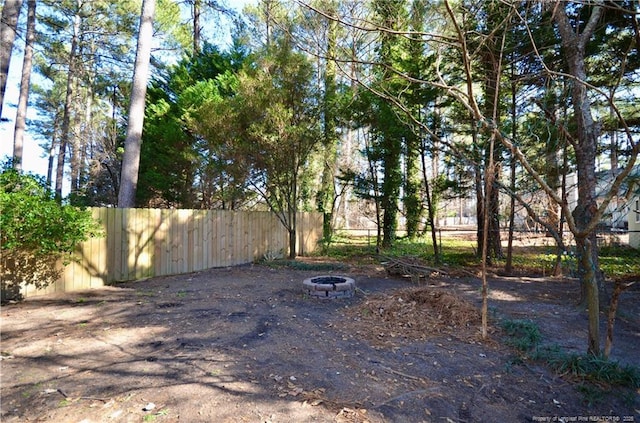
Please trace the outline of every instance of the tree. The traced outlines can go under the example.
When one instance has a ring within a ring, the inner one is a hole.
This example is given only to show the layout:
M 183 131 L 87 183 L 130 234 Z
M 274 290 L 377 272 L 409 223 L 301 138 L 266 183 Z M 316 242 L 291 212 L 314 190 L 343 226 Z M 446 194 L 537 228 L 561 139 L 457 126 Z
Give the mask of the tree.
M 326 32 L 324 36 L 326 40 L 326 53 L 323 86 L 324 90 L 322 106 L 323 120 L 322 175 L 319 189 L 317 195 L 317 210 L 323 213 L 323 241 L 328 244 L 331 240 L 333 233 L 333 225 L 336 197 L 336 184 L 338 136 L 336 128 L 337 124 L 337 100 L 336 67 L 335 61 L 337 42 L 337 23 L 333 20 L 324 18 L 326 25 Z M 326 3 L 327 13 L 334 15 L 338 4 L 331 0 Z
M 9 67 L 15 38 L 17 31 L 18 20 L 22 4 L 22 0 L 5 0 L 2 10 L 0 20 L 0 116 L 1 118 L 7 81 Z
M 631 171 L 640 150 L 640 143 L 633 138 L 625 119 L 616 106 L 615 96 L 608 96 L 603 91 L 595 89 L 589 82 L 586 63 L 586 48 L 600 22 L 605 4 L 586 5 L 567 2 L 558 2 L 550 10 L 559 31 L 568 69 L 567 73 L 545 71 L 567 78 L 572 87 L 571 98 L 574 113 L 572 119 L 575 126 L 575 136 L 568 137 L 575 155 L 578 183 L 578 199 L 575 208 L 571 211 L 565 199 L 560 197 L 554 188 L 549 186 L 541 175 L 532 168 L 528 159 L 511 140 L 496 128 L 487 128 L 510 149 L 530 175 L 539 185 L 563 210 L 567 223 L 576 243 L 580 281 L 588 307 L 589 325 L 587 352 L 593 355 L 600 355 L 599 315 L 600 311 L 599 284 L 599 269 L 597 255 L 596 228 L 612 198 L 616 195 L 622 183 Z M 625 128 L 630 148 L 628 161 L 598 201 L 596 195 L 595 161 L 599 142 L 599 131 L 600 125 L 593 117 L 591 95 L 595 95 L 607 102 L 616 112 L 616 117 L 620 126 Z
M 197 142 L 199 161 L 197 176 L 198 184 L 197 189 L 198 195 L 201 199 L 200 207 L 233 210 L 255 203 L 256 193 L 250 187 L 250 165 L 246 156 L 243 152 L 241 138 L 247 129 L 240 126 L 241 107 L 235 100 L 240 80 L 238 76 L 229 72 L 225 72 L 214 79 L 200 82 L 190 90 L 192 95 L 205 98 L 197 102 L 198 106 L 187 118 L 188 125 L 201 139 Z
M 399 111 L 389 102 L 382 100 L 374 104 L 375 118 L 372 129 L 378 140 L 381 152 L 383 177 L 381 195 L 381 204 L 383 211 L 383 234 L 382 247 L 387 248 L 392 246 L 396 236 L 397 218 L 402 180 L 401 160 L 403 145 L 408 129 L 400 119 L 398 115 Z M 380 0 L 373 3 L 374 12 L 381 25 L 393 31 L 402 31 L 406 23 L 405 14 L 405 0 L 396 0 L 392 1 Z M 398 37 L 388 32 L 381 32 L 378 50 L 378 62 L 393 65 L 398 64 Z M 391 92 L 391 95 L 397 95 L 405 83 L 395 77 L 394 72 L 382 67 L 378 76 L 377 89 L 383 92 Z
M 200 53 L 201 49 L 201 29 L 200 20 L 202 9 L 202 4 L 201 0 L 192 0 L 192 8 L 193 30 L 193 54 L 196 55 Z
M 134 2 L 130 0 L 115 2 L 103 0 L 84 1 L 70 0 L 59 1 L 41 0 L 39 4 L 37 45 L 33 69 L 41 76 L 31 84 L 33 102 L 39 113 L 38 124 L 29 128 L 43 139 L 44 148 L 51 153 L 52 168 L 60 143 L 66 144 L 58 156 L 57 181 L 58 195 L 61 196 L 62 186 L 69 173 L 65 170 L 71 167 L 70 201 L 92 203 L 90 197 L 95 190 L 93 178 L 99 178 L 104 156 L 116 154 L 109 151 L 113 116 L 120 117 L 119 100 L 114 104 L 112 100 L 128 89 L 124 84 L 127 65 L 133 62 L 131 43 L 136 18 L 140 14 L 132 6 Z M 106 104 L 111 102 L 117 107 L 112 110 Z
M 36 0 L 28 0 L 27 34 L 24 55 L 21 79 L 19 99 L 14 134 L 13 165 L 19 172 L 22 168 L 23 143 L 25 128 L 31 75 L 33 58 L 36 18 Z
M 252 30 L 245 34 L 249 48 L 254 51 L 258 51 L 264 47 L 268 48 L 275 41 L 286 35 L 284 30 L 287 28 L 287 23 L 289 19 L 288 12 L 281 0 L 259 0 L 256 5 L 247 5 L 245 11 L 245 15 L 248 22 L 248 26 Z
M 77 66 L 79 62 L 78 53 L 78 46 L 81 28 L 83 1 L 77 0 L 73 9 L 73 29 L 71 41 L 71 46 L 68 55 L 68 70 L 66 78 L 66 87 L 60 137 L 60 142 L 58 150 L 58 156 L 56 170 L 55 190 L 57 198 L 62 199 L 62 191 L 65 162 L 68 147 L 72 140 L 71 127 L 73 109 L 75 104 L 75 92 L 77 85 L 77 79 L 79 78 Z
M 543 176 L 532 167 L 530 160 L 499 125 L 479 107 L 473 96 L 474 90 L 471 69 L 471 55 L 453 10 L 446 4 L 459 39 L 459 46 L 467 76 L 465 84 L 466 91 L 453 91 L 454 97 L 469 110 L 479 123 L 483 131 L 502 143 L 515 156 L 526 171 L 555 203 L 562 207 L 567 220 L 568 226 L 574 237 L 578 254 L 578 265 L 582 287 L 586 290 L 589 318 L 588 353 L 596 355 L 600 355 L 599 340 L 599 327 L 598 266 L 593 254 L 597 254 L 597 245 L 595 241 L 595 229 L 607 206 L 634 164 L 640 147 L 638 142 L 634 140 L 627 128 L 631 149 L 628 163 L 615 179 L 602 199 L 597 204 L 595 193 L 596 180 L 595 175 L 595 158 L 598 142 L 597 124 L 592 117 L 591 102 L 587 88 L 592 87 L 588 82 L 585 64 L 585 48 L 599 21 L 602 11 L 602 3 L 592 6 L 558 1 L 553 8 L 554 20 L 558 26 L 568 65 L 568 73 L 554 72 L 544 66 L 544 72 L 568 78 L 573 87 L 571 96 L 576 126 L 576 136 L 571 143 L 576 156 L 576 164 L 578 179 L 578 200 L 575 209 L 571 211 L 565 199 L 561 198 L 553 187 L 546 183 Z M 598 95 L 610 104 L 615 105 L 615 98 L 606 96 L 602 91 L 592 90 L 592 94 Z M 626 128 L 624 118 L 619 112 L 616 116 Z M 575 15 L 572 23 L 568 17 L 569 11 Z M 523 16 L 514 9 L 516 16 Z M 535 51 L 537 47 L 532 39 Z
M 118 199 L 118 207 L 135 207 L 135 199 L 138 177 L 143 124 L 144 118 L 145 100 L 150 61 L 151 49 L 153 34 L 153 21 L 155 10 L 155 0 L 143 0 L 139 26 L 138 41 L 132 86 L 131 99 L 128 117 L 127 133 L 126 135 Z
M 320 140 L 318 112 L 314 109 L 318 99 L 312 82 L 313 70 L 304 55 L 293 51 L 289 38 L 285 37 L 271 41 L 270 46 L 252 67 L 240 75 L 239 91 L 234 101 L 238 101 L 239 125 L 247 130 L 236 141 L 246 159 L 251 173 L 250 184 L 279 219 L 289 233 L 289 258 L 296 258 L 296 217 L 304 192 L 301 188 L 307 172 L 308 159 Z
M 404 205 L 407 235 L 410 238 L 416 238 L 420 231 L 423 208 L 422 182 L 420 173 L 421 157 L 424 153 L 422 132 L 417 128 L 410 127 L 405 137 L 404 194 L 403 201 Z M 428 69 L 428 58 L 424 51 L 424 45 L 419 39 L 409 38 L 405 41 L 406 53 L 402 65 L 410 79 L 419 80 Z M 412 112 L 418 114 L 428 100 L 426 97 L 427 91 L 422 89 L 421 84 L 412 83 L 408 86 L 407 93 L 411 98 L 407 103 Z M 413 32 L 422 32 L 426 10 L 426 3 L 421 0 L 416 0 L 411 3 L 410 12 L 410 22 L 409 29 Z M 424 186 L 428 197 L 428 181 L 424 178 Z M 435 254 L 437 261 L 437 244 L 434 242 Z M 429 221 L 431 228 L 433 232 L 433 221 Z M 431 199 L 427 197 L 426 200 L 429 205 Z
M 52 83 L 44 85 L 36 92 L 45 99 L 36 103 L 45 106 L 38 110 L 43 122 L 35 130 L 43 130 L 46 141 L 55 141 L 54 148 L 61 142 L 66 142 L 58 169 L 60 185 L 70 177 L 71 202 L 99 205 L 105 204 L 115 205 L 112 190 L 119 191 L 123 140 L 126 132 L 126 117 L 130 94 L 131 77 L 135 60 L 135 36 L 140 17 L 140 1 L 124 0 L 117 2 L 102 0 L 83 1 L 71 0 L 58 1 L 42 0 L 36 69 L 43 76 Z M 158 48 L 163 50 L 162 56 L 153 59 L 154 71 L 163 68 L 164 61 L 180 55 L 189 39 L 185 31 L 186 25 L 175 19 L 179 14 L 179 5 L 171 0 L 160 0 L 154 21 Z M 71 104 L 66 124 L 64 113 L 58 113 L 58 103 L 65 103 L 68 90 L 63 90 L 62 96 L 58 94 L 61 80 L 69 81 L 69 76 L 73 77 Z M 73 34 L 76 34 L 76 54 L 70 56 Z M 80 16 L 79 31 L 72 30 L 76 15 Z M 59 95 L 59 100 L 55 100 L 54 95 Z
M 503 5 L 498 1 L 485 1 L 478 13 L 481 17 L 477 23 L 481 36 L 478 47 L 480 59 L 478 65 L 481 77 L 483 94 L 482 99 L 483 114 L 496 126 L 502 126 L 502 104 L 501 83 L 507 33 L 510 29 L 509 8 Z M 502 152 L 501 145 L 489 133 L 483 143 L 484 154 L 483 173 L 483 185 L 476 190 L 481 194 L 478 198 L 478 204 L 484 204 L 478 217 L 478 252 L 482 251 L 484 255 L 483 259 L 491 261 L 492 257 L 499 258 L 503 256 L 501 244 L 499 214 L 499 191 L 493 183 L 500 179 Z M 480 248 L 486 242 L 487 248 Z
M 592 115 L 592 108 L 586 85 L 587 77 L 585 60 L 587 44 L 594 32 L 603 12 L 602 4 L 594 6 L 584 25 L 577 20 L 573 25 L 568 17 L 572 4 L 557 5 L 554 12 L 554 20 L 557 24 L 568 66 L 569 74 L 573 77 L 571 94 L 577 137 L 573 145 L 576 155 L 576 166 L 578 177 L 578 203 L 572 214 L 574 222 L 572 232 L 574 233 L 584 296 L 589 312 L 589 333 L 588 352 L 594 355 L 600 355 L 599 316 L 600 309 L 598 284 L 602 284 L 599 274 L 598 249 L 595 228 L 599 219 L 596 198 L 596 178 L 595 165 L 599 134 L 599 125 Z
M 138 188 L 138 204 L 177 207 L 238 208 L 245 201 L 244 178 L 246 167 L 240 166 L 238 161 L 243 158 L 230 156 L 227 146 L 231 140 L 237 138 L 231 100 L 236 91 L 237 81 L 236 73 L 244 61 L 244 54 L 240 46 L 235 46 L 230 52 L 222 52 L 216 47 L 206 43 L 198 55 L 186 57 L 177 64 L 169 68 L 165 74 L 154 78 L 149 89 L 141 158 L 141 167 Z

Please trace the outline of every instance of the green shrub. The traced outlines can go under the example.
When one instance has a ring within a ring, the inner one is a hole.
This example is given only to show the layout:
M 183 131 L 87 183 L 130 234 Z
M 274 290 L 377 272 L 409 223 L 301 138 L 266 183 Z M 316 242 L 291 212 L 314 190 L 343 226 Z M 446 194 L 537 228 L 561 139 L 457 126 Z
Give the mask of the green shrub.
M 542 363 L 556 373 L 579 382 L 586 386 L 590 382 L 602 385 L 624 387 L 634 389 L 640 388 L 640 368 L 630 365 L 626 365 L 601 357 L 585 354 L 569 354 L 556 345 L 540 345 L 542 338 L 539 330 L 536 324 L 527 320 L 505 320 L 502 324 L 502 328 L 507 336 L 505 343 L 521 351 L 521 355 L 512 359 L 510 364 L 517 364 L 530 360 L 538 363 Z
M 634 389 L 640 388 L 640 369 L 634 366 L 621 364 L 617 361 L 613 361 L 600 357 L 591 355 L 571 354 L 559 354 L 548 357 L 547 363 L 557 374 L 566 375 L 582 380 L 588 380 L 603 383 L 614 386 L 622 386 Z
M 533 322 L 529 320 L 524 320 L 516 319 L 514 320 L 506 320 L 502 322 L 502 328 L 508 337 L 506 341 L 507 344 L 516 348 L 521 351 L 526 352 L 535 348 L 540 342 L 542 338 L 538 326 Z
M 1 257 L 0 261 L 1 281 L 1 301 L 22 299 L 21 286 L 31 284 L 38 288 L 46 286 L 58 279 L 62 271 L 57 264 L 61 259 L 64 266 L 72 260 L 72 254 L 79 243 L 99 234 L 99 228 L 89 211 L 63 204 L 55 199 L 54 195 L 41 178 L 20 173 L 6 165 L 0 174 L 0 225 Z

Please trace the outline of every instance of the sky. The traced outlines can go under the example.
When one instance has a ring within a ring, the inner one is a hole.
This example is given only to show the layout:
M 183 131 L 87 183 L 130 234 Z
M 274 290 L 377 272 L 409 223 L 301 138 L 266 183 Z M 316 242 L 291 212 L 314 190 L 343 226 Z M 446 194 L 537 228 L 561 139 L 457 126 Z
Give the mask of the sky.
M 0 158 L 3 162 L 13 154 L 13 138 L 20 82 L 24 45 L 17 45 L 13 51 L 11 59 L 0 125 Z M 48 159 L 46 150 L 39 145 L 49 141 L 36 138 L 27 126 L 23 148 L 23 170 L 28 173 L 46 176 Z M 257 0 L 227 0 L 226 2 L 231 8 L 241 11 L 246 4 L 253 3 Z M 34 108 L 30 107 L 27 113 L 28 121 L 39 117 Z M 16 44 L 20 44 L 20 37 L 16 37 Z M 32 80 L 38 77 L 34 73 Z M 64 183 L 68 183 L 65 177 Z M 23 15 L 27 12 L 23 10 Z

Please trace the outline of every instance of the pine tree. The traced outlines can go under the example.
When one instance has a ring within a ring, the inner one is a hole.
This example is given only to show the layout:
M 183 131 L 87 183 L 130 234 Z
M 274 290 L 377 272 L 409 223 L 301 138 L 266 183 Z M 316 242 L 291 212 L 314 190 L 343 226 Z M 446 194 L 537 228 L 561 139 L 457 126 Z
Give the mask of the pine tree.
M 153 22 L 155 11 L 155 0 L 143 0 L 138 36 L 138 44 L 133 78 L 131 99 L 128 117 L 128 121 L 118 199 L 118 206 L 123 208 L 134 207 L 138 177 L 145 105 L 145 100 L 149 69 L 152 39 L 153 35 Z

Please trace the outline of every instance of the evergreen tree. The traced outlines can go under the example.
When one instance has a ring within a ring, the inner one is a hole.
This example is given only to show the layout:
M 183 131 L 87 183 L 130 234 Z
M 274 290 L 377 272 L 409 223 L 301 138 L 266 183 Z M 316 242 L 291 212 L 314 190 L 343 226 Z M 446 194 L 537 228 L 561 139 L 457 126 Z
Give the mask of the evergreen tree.
M 246 132 L 237 140 L 251 170 L 250 184 L 278 217 L 289 233 L 289 258 L 296 258 L 296 217 L 304 192 L 301 187 L 308 170 L 308 160 L 321 139 L 319 114 L 317 110 L 318 96 L 313 80 L 313 68 L 303 55 L 292 50 L 291 39 L 284 37 L 272 41 L 262 56 L 258 57 L 256 64 L 241 75 L 237 99 L 241 128 L 246 128 Z
M 217 47 L 205 43 L 201 52 L 195 56 L 187 57 L 167 71 L 165 76 L 155 78 L 150 87 L 142 155 L 138 199 L 140 204 L 157 206 L 219 208 L 236 208 L 244 202 L 245 168 L 233 156 L 229 156 L 227 147 L 229 140 L 237 138 L 230 101 L 237 88 L 237 73 L 244 60 L 242 49 L 238 47 L 229 52 L 221 52 Z
M 397 230 L 400 193 L 403 178 L 401 166 L 401 160 L 403 148 L 403 142 L 410 131 L 400 118 L 399 112 L 392 104 L 383 99 L 378 99 L 374 105 L 375 118 L 371 129 L 377 146 L 380 150 L 382 164 L 383 178 L 381 186 L 381 206 L 383 210 L 382 248 L 391 247 L 395 239 Z M 395 0 L 391 1 L 382 0 L 373 2 L 374 13 L 382 26 L 394 30 L 402 30 L 406 24 L 406 2 L 402 0 Z M 378 62 L 386 64 L 398 64 L 399 38 L 391 33 L 383 32 L 380 36 L 380 42 L 378 48 Z M 377 89 L 383 92 L 390 92 L 396 96 L 407 83 L 394 77 L 394 73 L 384 66 L 378 75 Z

